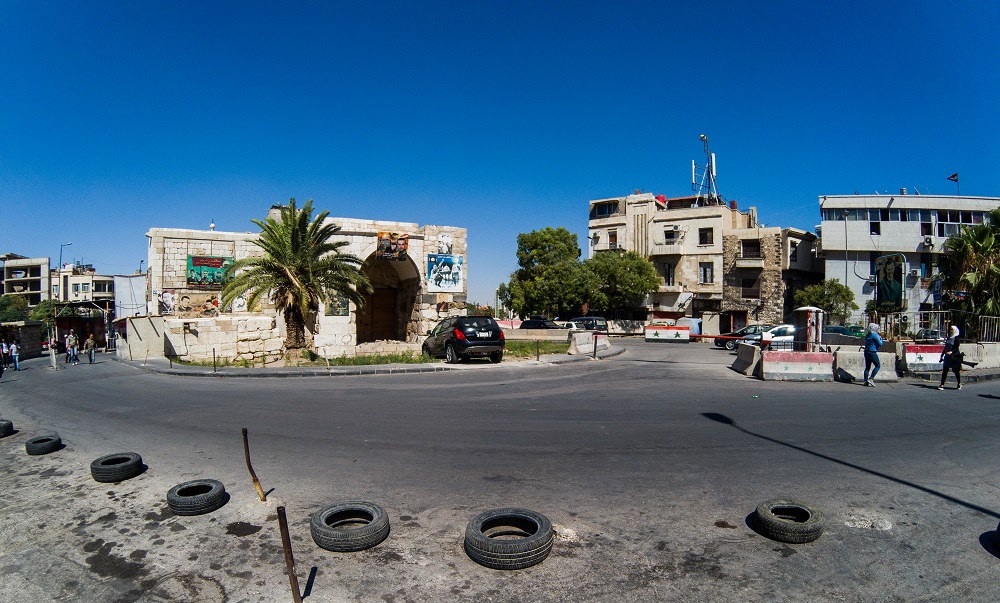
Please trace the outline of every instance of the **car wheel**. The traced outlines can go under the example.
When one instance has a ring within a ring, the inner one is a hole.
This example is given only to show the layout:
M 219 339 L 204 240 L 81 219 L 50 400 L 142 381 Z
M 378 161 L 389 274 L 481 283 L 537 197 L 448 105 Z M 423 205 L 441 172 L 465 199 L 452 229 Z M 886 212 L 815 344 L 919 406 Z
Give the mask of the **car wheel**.
M 757 508 L 754 517 L 755 528 L 763 535 L 777 541 L 789 543 L 805 543 L 813 541 L 821 535 L 825 527 L 825 521 L 820 511 L 808 505 L 798 502 L 780 499 L 762 502 Z
M 498 351 L 489 355 L 489 358 L 492 363 L 498 363 L 502 361 L 503 355 L 503 351 Z
M 527 568 L 543 561 L 548 555 L 553 544 L 554 534 L 551 523 L 544 515 L 527 509 L 515 508 L 506 508 L 486 511 L 473 518 L 467 526 L 465 541 L 465 549 L 469 557 L 474 561 L 488 568 L 510 570 Z
M 202 479 L 185 482 L 173 487 L 168 491 L 167 498 L 168 506 L 174 514 L 186 516 L 203 514 L 211 512 L 223 506 L 227 498 L 225 488 L 221 482 L 211 479 Z
M 447 343 L 445 349 L 446 362 L 450 364 L 454 364 L 460 362 L 461 358 L 459 356 L 451 343 Z
M 422 355 L 426 357 L 433 357 L 427 345 L 428 344 L 423 344 L 422 349 Z
M 32 438 L 26 441 L 25 446 L 27 455 L 44 455 L 58 450 L 62 445 L 60 436 L 55 435 Z
M 91 465 L 91 471 L 93 479 L 98 482 L 105 483 L 120 482 L 136 476 L 142 472 L 143 466 L 141 456 L 133 452 L 126 452 L 103 456 L 93 461 Z
M 732 351 L 735 349 L 736 345 L 736 340 L 726 340 L 725 345 L 725 349 Z
M 381 507 L 372 503 L 357 501 L 350 501 L 330 505 L 313 514 L 310 523 L 310 529 L 314 542 L 323 549 L 338 552 L 351 552 L 364 550 L 372 547 L 384 541 L 390 532 L 388 516 Z

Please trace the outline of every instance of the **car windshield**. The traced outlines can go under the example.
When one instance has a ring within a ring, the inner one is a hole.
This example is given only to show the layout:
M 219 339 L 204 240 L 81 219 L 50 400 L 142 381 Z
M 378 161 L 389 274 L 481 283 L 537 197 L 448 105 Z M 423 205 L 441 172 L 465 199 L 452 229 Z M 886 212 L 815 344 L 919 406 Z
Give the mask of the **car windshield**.
M 459 318 L 458 325 L 463 328 L 485 328 L 495 326 L 495 322 L 491 317 L 485 316 L 479 317 L 469 317 Z

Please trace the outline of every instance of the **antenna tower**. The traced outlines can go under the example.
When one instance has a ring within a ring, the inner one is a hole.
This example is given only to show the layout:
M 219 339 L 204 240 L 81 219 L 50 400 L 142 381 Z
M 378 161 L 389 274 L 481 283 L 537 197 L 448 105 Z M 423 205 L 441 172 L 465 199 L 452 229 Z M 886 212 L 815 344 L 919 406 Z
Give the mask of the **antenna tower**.
M 706 159 L 706 165 L 699 165 L 692 159 L 692 190 L 698 194 L 694 206 L 718 205 L 726 203 L 725 198 L 721 196 L 717 188 L 715 154 L 711 152 L 708 137 L 703 133 L 699 138 L 703 142 Z

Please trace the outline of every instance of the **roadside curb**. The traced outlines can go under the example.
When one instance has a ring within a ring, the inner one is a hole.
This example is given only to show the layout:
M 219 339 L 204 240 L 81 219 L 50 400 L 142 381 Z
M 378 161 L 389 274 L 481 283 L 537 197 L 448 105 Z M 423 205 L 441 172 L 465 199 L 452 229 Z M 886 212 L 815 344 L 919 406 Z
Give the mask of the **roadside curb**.
M 973 383 L 1000 380 L 1000 373 L 983 373 L 979 374 L 963 371 L 962 378 L 963 383 Z M 915 379 L 924 381 L 939 382 L 941 376 L 940 372 L 910 372 L 905 376 Z

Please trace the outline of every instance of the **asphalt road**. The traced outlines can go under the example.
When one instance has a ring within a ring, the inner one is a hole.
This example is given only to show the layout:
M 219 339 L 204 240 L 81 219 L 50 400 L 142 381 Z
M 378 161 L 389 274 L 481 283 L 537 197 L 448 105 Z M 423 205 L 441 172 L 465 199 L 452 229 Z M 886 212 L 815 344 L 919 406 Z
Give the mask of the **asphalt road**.
M 300 583 L 309 590 L 306 602 L 545 601 L 995 601 L 1000 557 L 993 542 L 1000 518 L 1000 443 L 996 437 L 1000 405 L 990 382 L 941 392 L 922 382 L 904 381 L 872 389 L 848 384 L 763 382 L 728 370 L 732 355 L 704 344 L 676 345 L 625 341 L 626 353 L 615 358 L 554 366 L 532 363 L 477 364 L 438 373 L 293 379 L 198 378 L 153 374 L 109 360 L 52 370 L 39 358 L 0 380 L 0 417 L 13 420 L 18 433 L 0 440 L 0 526 L 0 601 L 290 601 L 274 512 L 279 503 L 288 509 Z M 549 516 L 558 532 L 551 556 L 538 566 L 513 573 L 475 565 L 461 549 L 465 526 L 481 510 L 506 506 L 528 507 Z M 316 548 L 309 535 L 308 515 L 327 504 L 348 499 L 373 501 L 387 509 L 393 529 L 387 541 L 363 553 L 335 554 Z M 823 511 L 827 530 L 813 543 L 792 546 L 767 539 L 751 529 L 748 518 L 760 501 L 795 498 Z M 178 482 L 203 477 L 221 479 L 232 496 L 227 506 L 209 515 L 177 518 L 166 509 L 165 492 Z M 127 450 L 139 452 L 150 469 L 122 484 L 98 484 L 89 478 L 89 464 L 97 456 Z M 270 496 L 267 505 L 257 501 L 242 457 L 241 427 L 248 427 L 254 466 Z M 24 440 L 49 431 L 59 432 L 67 448 L 46 456 L 25 456 Z

